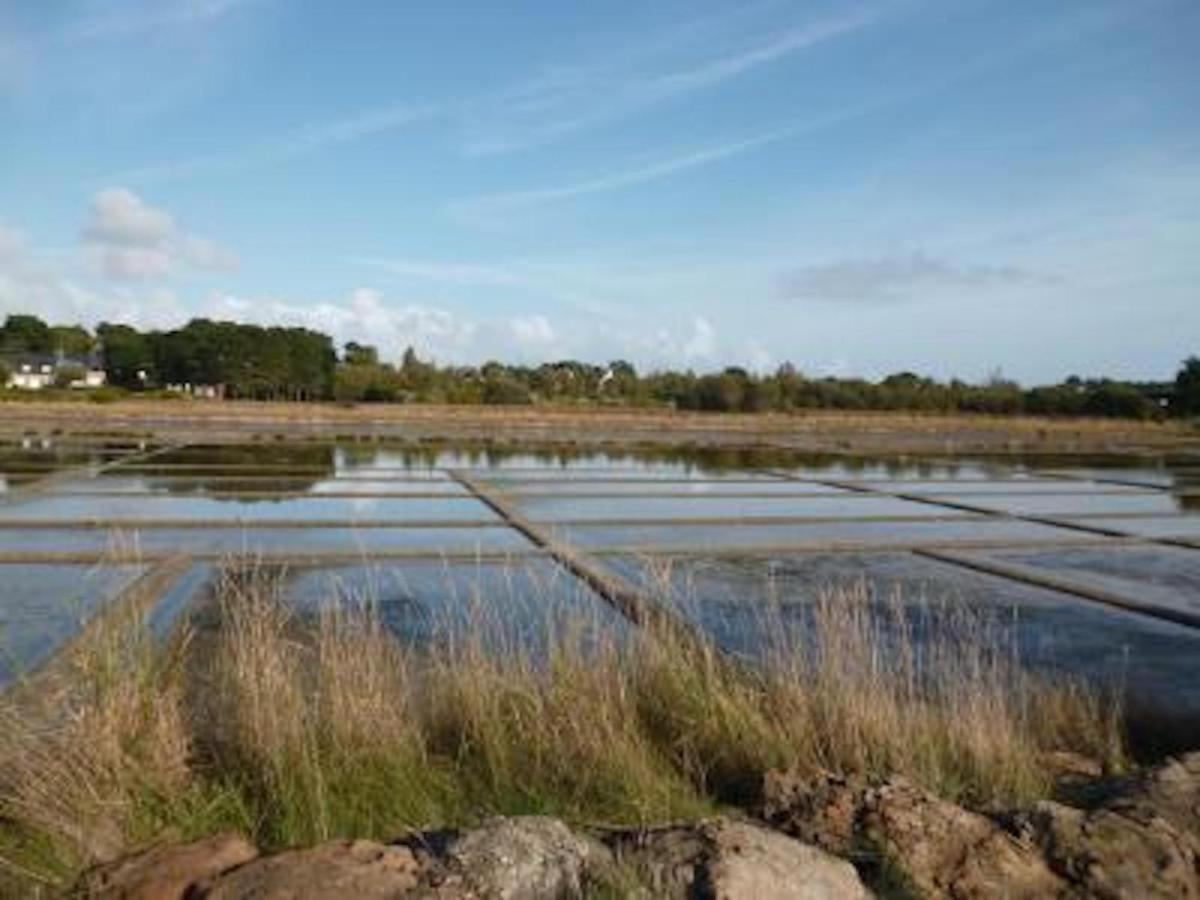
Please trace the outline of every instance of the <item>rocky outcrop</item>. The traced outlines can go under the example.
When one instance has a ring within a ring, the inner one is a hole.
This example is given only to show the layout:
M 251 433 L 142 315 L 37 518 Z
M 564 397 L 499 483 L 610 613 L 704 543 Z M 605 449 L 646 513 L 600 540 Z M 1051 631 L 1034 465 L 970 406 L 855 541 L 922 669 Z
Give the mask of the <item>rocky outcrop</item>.
M 902 779 L 868 780 L 830 775 L 769 774 L 762 789 L 761 822 L 723 817 L 689 825 L 586 833 L 546 817 L 495 818 L 470 831 L 423 832 L 393 844 L 342 840 L 266 856 L 239 836 L 224 835 L 191 844 L 163 845 L 92 870 L 79 883 L 77 895 L 113 900 L 321 900 L 346 897 L 379 898 L 554 900 L 588 895 L 593 888 L 603 895 L 649 898 L 815 898 L 856 900 L 869 896 L 858 873 L 883 892 L 930 898 L 1009 898 L 1175 898 L 1200 900 L 1200 754 L 1192 754 L 1132 777 L 1095 782 L 1070 805 L 1046 801 L 1023 811 L 985 815 L 942 800 Z
M 557 819 L 538 817 L 496 818 L 469 832 L 433 832 L 409 837 L 402 843 L 386 845 L 370 841 L 333 841 L 313 847 L 263 856 L 239 837 L 154 849 L 88 875 L 80 885 L 81 896 L 127 900 L 317 900 L 415 898 L 430 900 L 555 900 L 585 896 L 590 886 L 605 887 L 620 896 L 719 898 L 723 900 L 752 900 L 759 897 L 859 900 L 868 896 L 852 866 L 819 850 L 752 823 L 720 819 L 680 828 L 632 832 L 614 831 L 598 837 L 577 833 Z
M 1131 778 L 1097 784 L 1094 804 L 1084 809 L 1046 801 L 1027 811 L 989 817 L 942 800 L 898 778 L 873 784 L 832 775 L 802 776 L 792 773 L 772 773 L 765 780 L 761 815 L 775 827 L 836 854 L 854 859 L 874 880 L 929 898 L 1037 897 L 1156 898 L 1200 898 L 1200 754 L 1192 754 Z
M 387 900 L 403 896 L 418 887 L 421 873 L 413 853 L 406 847 L 389 846 L 361 840 L 357 841 L 334 841 L 303 850 L 289 851 L 258 859 L 227 873 L 194 885 L 183 897 L 207 900 L 337 900 L 353 897 L 362 900 Z
M 609 851 L 596 840 L 577 834 L 557 819 L 542 817 L 495 818 L 449 843 L 442 860 L 434 860 L 430 871 L 442 870 L 442 877 L 434 879 L 443 893 L 452 889 L 460 889 L 463 896 L 476 896 L 502 900 L 539 900 L 543 898 L 580 897 L 590 872 L 602 871 L 612 861 Z
M 764 787 L 763 816 L 776 827 L 836 854 L 855 859 L 879 881 L 897 883 L 917 895 L 931 898 L 1052 897 L 1064 893 L 1066 884 L 1049 868 L 1033 842 L 1013 835 L 988 818 L 939 799 L 899 778 L 874 785 L 829 774 L 806 778 L 784 773 L 771 773 Z
M 716 900 L 737 900 L 741 898 L 771 898 L 805 900 L 864 900 L 868 895 L 853 866 L 815 847 L 749 822 L 720 818 L 700 825 L 612 835 L 610 839 L 618 865 L 631 867 L 647 897 L 679 898 L 700 897 Z
M 157 900 L 161 898 L 182 897 L 196 884 L 249 862 L 258 856 L 258 849 L 239 835 L 223 834 L 197 842 L 175 845 L 161 845 L 144 852 L 92 870 L 84 877 L 78 893 L 86 897 L 107 900 Z
M 1195 900 L 1200 897 L 1200 873 L 1195 842 L 1159 816 L 1131 817 L 1108 808 L 1084 811 L 1051 802 L 1041 804 L 1025 818 L 1031 834 L 1041 847 L 1050 866 L 1083 896 L 1106 898 Z
M 939 799 L 903 781 L 897 779 L 866 791 L 858 821 L 859 833 L 866 844 L 877 849 L 888 866 L 894 867 L 921 896 L 936 898 L 1031 898 L 1055 897 L 1066 893 L 1066 884 L 1051 870 L 1032 841 L 1011 835 L 987 817 Z

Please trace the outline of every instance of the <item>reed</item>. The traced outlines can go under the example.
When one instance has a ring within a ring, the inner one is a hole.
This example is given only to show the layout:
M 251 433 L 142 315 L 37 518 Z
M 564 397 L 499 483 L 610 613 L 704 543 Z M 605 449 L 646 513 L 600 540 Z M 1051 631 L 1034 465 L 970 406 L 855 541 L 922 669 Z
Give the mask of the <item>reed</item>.
M 862 582 L 829 589 L 810 606 L 802 627 L 785 623 L 776 608 L 762 612 L 763 651 L 755 660 L 732 660 L 709 642 L 682 637 L 674 629 L 606 629 L 582 614 L 518 640 L 496 640 L 503 604 L 491 604 L 419 647 L 396 640 L 372 598 L 334 600 L 302 616 L 283 597 L 284 572 L 258 567 L 227 569 L 216 585 L 211 626 L 165 647 L 151 641 L 140 618 L 112 622 L 84 648 L 51 703 L 5 702 L 0 726 L 0 870 L 25 888 L 65 885 L 81 868 L 162 836 L 193 836 L 232 826 L 269 848 L 305 844 L 335 836 L 391 838 L 415 829 L 466 824 L 488 814 L 549 813 L 577 822 L 641 824 L 701 816 L 723 803 L 752 803 L 766 770 L 783 767 L 878 776 L 903 775 L 940 795 L 978 807 L 1012 807 L 1050 794 L 1045 753 L 1066 749 L 1122 766 L 1119 718 L 1102 698 L 1078 685 L 1049 683 L 1023 670 L 999 628 L 975 612 L 950 605 L 915 614 L 901 597 L 875 598 Z

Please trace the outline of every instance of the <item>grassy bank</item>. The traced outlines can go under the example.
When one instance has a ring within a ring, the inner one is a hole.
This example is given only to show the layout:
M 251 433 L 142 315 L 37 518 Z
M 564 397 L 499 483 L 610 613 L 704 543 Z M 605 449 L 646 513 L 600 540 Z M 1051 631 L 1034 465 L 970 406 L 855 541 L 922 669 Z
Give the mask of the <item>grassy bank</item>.
M 394 837 L 410 829 L 468 823 L 490 813 L 546 812 L 577 822 L 642 823 L 701 816 L 726 803 L 751 803 L 765 770 L 782 767 L 909 777 L 945 796 L 977 806 L 1024 804 L 1052 790 L 1043 762 L 1046 751 L 1071 750 L 1120 766 L 1119 724 L 1095 696 L 1077 687 L 1047 684 L 1024 672 L 989 623 L 961 610 L 918 637 L 901 603 L 880 610 L 859 586 L 827 592 L 818 600 L 806 635 L 775 628 L 778 639 L 755 667 L 728 661 L 712 645 L 670 632 L 598 633 L 583 619 L 525 646 L 495 647 L 486 620 L 415 649 L 396 642 L 371 603 L 329 605 L 318 615 L 300 619 L 281 599 L 278 572 L 227 570 L 206 615 L 166 647 L 153 642 L 138 618 L 106 622 L 38 698 L 10 696 L 0 714 L 0 879 L 27 892 L 67 885 L 81 868 L 163 836 L 190 838 L 228 827 L 243 831 L 267 848 L 309 843 L 333 836 Z

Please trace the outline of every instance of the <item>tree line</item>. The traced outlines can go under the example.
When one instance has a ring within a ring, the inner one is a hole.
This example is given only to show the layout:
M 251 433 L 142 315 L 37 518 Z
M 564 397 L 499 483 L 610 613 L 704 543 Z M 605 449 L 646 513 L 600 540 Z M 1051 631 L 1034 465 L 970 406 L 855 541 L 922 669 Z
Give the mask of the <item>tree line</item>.
M 109 385 L 134 391 L 201 385 L 220 387 L 225 397 L 268 400 L 322 400 L 332 396 L 337 358 L 333 342 L 327 335 L 303 328 L 268 327 L 195 319 L 180 329 L 141 331 L 125 324 L 101 323 L 93 335 L 80 326 L 50 326 L 31 315 L 10 315 L 0 329 L 0 358 L 31 354 L 53 354 L 71 358 L 100 355 Z
M 783 412 L 808 409 L 891 410 L 1149 419 L 1200 416 L 1200 357 L 1185 360 L 1173 382 L 1130 382 L 1104 378 L 1069 378 L 1061 383 L 1026 388 L 996 375 L 983 384 L 937 380 L 909 372 L 895 373 L 879 380 L 809 376 L 787 363 L 768 374 L 755 374 L 734 366 L 710 373 L 668 370 L 639 373 L 630 362 L 618 360 L 601 366 L 568 359 L 531 366 L 487 362 L 480 366 L 442 366 L 419 358 L 411 346 L 397 363 L 384 362 L 375 346 L 348 342 L 339 355 L 330 336 L 304 328 L 270 327 L 197 319 L 178 329 L 142 331 L 125 324 L 101 323 L 93 334 L 78 325 L 51 326 L 32 315 L 10 315 L 0 329 L 0 359 L 23 353 L 56 353 L 78 357 L 99 353 L 110 384 L 135 392 L 185 385 L 218 386 L 225 397 L 246 399 L 329 400 L 351 403 L 397 403 L 623 405 L 728 412 Z

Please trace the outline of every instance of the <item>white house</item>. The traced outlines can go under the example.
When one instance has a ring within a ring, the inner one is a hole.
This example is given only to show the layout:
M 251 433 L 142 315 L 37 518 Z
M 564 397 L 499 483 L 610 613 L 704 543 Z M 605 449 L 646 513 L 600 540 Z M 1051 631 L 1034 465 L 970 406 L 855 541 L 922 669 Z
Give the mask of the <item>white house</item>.
M 97 361 L 47 355 L 23 354 L 5 360 L 9 373 L 5 386 L 10 389 L 41 390 L 53 386 L 60 371 L 82 372 L 82 377 L 73 378 L 68 385 L 74 389 L 93 389 L 103 386 L 106 382 L 105 371 Z

